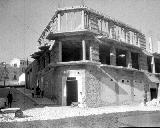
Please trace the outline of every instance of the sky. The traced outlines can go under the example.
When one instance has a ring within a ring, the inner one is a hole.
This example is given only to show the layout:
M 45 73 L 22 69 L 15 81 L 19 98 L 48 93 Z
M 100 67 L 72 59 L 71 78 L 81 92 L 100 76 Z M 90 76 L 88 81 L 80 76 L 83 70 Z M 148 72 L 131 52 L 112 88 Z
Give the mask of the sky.
M 38 39 L 46 26 L 49 22 L 58 7 L 73 6 L 82 5 L 83 3 L 87 6 L 103 13 L 130 25 L 135 28 L 139 30 L 146 35 L 146 39 L 147 38 L 152 35 L 153 47 L 154 51 L 157 52 L 157 41 L 160 40 L 160 11 L 160 0 L 0 0 L 0 58 L 0 62 L 4 61 L 9 63 L 11 59 L 16 58 L 25 59 L 30 58 L 31 54 L 38 50 Z

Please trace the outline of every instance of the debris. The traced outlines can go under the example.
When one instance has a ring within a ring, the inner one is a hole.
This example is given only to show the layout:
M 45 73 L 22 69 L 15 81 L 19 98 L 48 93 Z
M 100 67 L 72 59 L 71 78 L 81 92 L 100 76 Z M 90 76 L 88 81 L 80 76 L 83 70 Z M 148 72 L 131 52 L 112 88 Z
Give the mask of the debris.
M 22 110 L 20 109 L 21 110 L 17 110 L 15 113 L 15 117 L 22 118 L 24 117 Z
M 154 99 L 151 101 L 146 102 L 146 105 L 149 106 L 160 106 L 160 98 L 156 98 L 158 99 Z

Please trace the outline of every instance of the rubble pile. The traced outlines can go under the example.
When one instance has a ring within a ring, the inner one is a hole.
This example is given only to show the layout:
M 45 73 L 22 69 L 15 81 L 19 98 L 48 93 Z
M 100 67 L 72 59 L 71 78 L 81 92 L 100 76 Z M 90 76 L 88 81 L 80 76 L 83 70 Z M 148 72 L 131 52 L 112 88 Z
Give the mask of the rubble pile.
M 149 106 L 160 106 L 160 98 L 156 98 L 158 99 L 154 99 L 151 101 L 146 102 L 146 105 Z

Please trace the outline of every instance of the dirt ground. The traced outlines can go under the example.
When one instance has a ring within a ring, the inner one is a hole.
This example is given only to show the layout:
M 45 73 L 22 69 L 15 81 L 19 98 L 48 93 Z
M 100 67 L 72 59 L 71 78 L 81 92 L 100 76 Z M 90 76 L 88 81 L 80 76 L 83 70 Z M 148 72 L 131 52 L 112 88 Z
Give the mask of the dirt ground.
M 12 107 L 17 107 L 22 109 L 20 110 L 26 110 L 27 109 L 34 108 L 35 107 L 35 103 L 31 100 L 18 91 L 14 88 L 0 88 L 0 97 L 5 98 L 7 99 L 7 95 L 9 91 L 12 93 L 13 97 Z
M 148 114 L 153 113 L 157 113 L 155 112 L 140 112 L 137 111 L 133 112 L 125 112 L 113 114 L 106 114 L 94 115 L 84 116 L 65 118 L 61 119 L 49 120 L 39 120 L 20 122 L 1 122 L 0 124 L 0 128 L 110 128 L 127 127 L 134 127 L 134 126 L 127 123 L 120 122 L 119 120 L 122 118 L 127 117 L 131 117 L 135 116 Z
M 0 113 L 0 128 L 109 128 L 126 127 L 143 126 L 142 122 L 141 125 L 137 125 L 136 122 L 132 123 L 133 121 L 131 120 L 136 120 L 138 116 L 139 117 L 145 117 L 146 114 L 156 114 L 158 113 L 159 115 L 153 116 L 156 118 L 155 122 L 155 124 L 157 120 L 159 122 L 160 117 L 160 110 L 156 111 L 155 110 L 143 111 L 136 111 L 136 107 L 132 108 L 135 109 L 130 112 L 119 112 L 113 113 L 108 109 L 116 110 L 116 109 L 106 107 L 102 108 L 90 108 L 86 109 L 75 107 L 71 107 L 67 106 L 61 107 L 35 106 L 35 103 L 15 89 L 3 89 L 2 91 L 0 88 L 0 97 L 6 97 L 6 94 L 7 96 L 9 90 L 13 93 L 14 102 L 13 103 L 13 107 L 17 107 L 21 108 L 24 113 L 24 118 L 18 118 L 14 117 L 15 113 Z M 123 109 L 124 110 L 126 108 L 120 107 L 119 110 Z M 146 118 L 143 118 L 144 123 Z M 148 122 L 150 121 L 154 121 L 152 120 L 148 120 Z M 126 110 L 128 109 L 127 107 Z

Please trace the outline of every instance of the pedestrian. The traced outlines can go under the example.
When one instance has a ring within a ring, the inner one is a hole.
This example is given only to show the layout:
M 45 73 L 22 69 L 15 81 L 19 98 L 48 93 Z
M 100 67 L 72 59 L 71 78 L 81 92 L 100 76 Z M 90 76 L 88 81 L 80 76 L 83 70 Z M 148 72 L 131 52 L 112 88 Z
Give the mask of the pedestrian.
M 10 107 L 11 109 L 13 97 L 10 91 L 9 92 L 7 96 L 8 102 L 8 107 Z
M 37 98 L 38 97 L 40 97 L 40 93 L 41 91 L 39 87 L 40 86 L 37 86 L 36 91 Z
M 44 90 L 42 90 L 41 92 L 41 96 L 43 99 L 44 94 Z
M 31 92 L 32 94 L 32 98 L 34 98 L 34 88 L 33 87 Z

